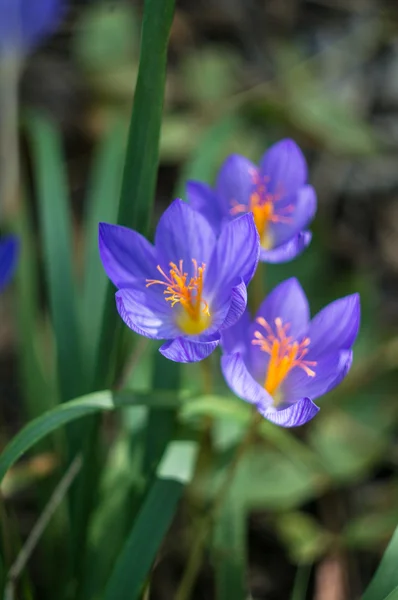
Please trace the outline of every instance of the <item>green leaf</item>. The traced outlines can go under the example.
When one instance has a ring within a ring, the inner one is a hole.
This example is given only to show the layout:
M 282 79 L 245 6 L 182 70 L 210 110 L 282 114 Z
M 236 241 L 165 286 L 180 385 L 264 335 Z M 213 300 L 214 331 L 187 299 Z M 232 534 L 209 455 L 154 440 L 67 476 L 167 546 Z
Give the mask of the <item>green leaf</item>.
M 95 359 L 100 337 L 102 318 L 108 285 L 108 279 L 103 268 L 98 251 L 98 223 L 102 221 L 113 223 L 117 221 L 118 201 L 120 193 L 124 155 L 126 144 L 126 123 L 124 119 L 118 119 L 111 127 L 100 142 L 94 158 L 87 200 L 88 208 L 85 223 L 85 250 L 82 307 L 83 355 L 90 382 L 94 377 Z
M 398 527 L 394 533 L 392 538 L 383 556 L 380 564 L 370 584 L 364 594 L 362 600 L 393 600 L 397 597 L 398 579 Z
M 136 394 L 129 392 L 114 393 L 103 390 L 63 404 L 33 420 L 22 429 L 11 441 L 6 447 L 0 456 L 0 484 L 8 469 L 29 449 L 51 432 L 70 422 L 88 415 L 102 411 L 107 411 L 126 406 L 140 405 L 161 407 L 168 406 L 178 406 L 179 400 L 175 394 L 160 393 L 142 394 Z
M 216 589 L 216 600 L 241 600 L 247 597 L 246 566 L 246 512 L 232 488 L 219 512 L 215 523 L 213 556 L 215 565 Z
M 299 511 L 280 515 L 276 520 L 276 526 L 279 534 L 287 547 L 292 560 L 297 564 L 311 564 L 320 558 L 326 552 L 333 540 L 332 535 L 322 527 L 320 523 L 309 514 Z
M 174 10 L 174 0 L 145 0 L 141 39 L 140 62 L 129 131 L 118 217 L 118 224 L 133 228 L 143 234 L 148 233 L 156 185 L 158 164 L 160 131 L 161 127 L 167 62 L 167 46 Z M 109 282 L 102 322 L 100 343 L 96 362 L 97 386 L 102 387 L 107 383 L 110 373 L 110 357 L 113 353 L 119 330 L 115 323 L 120 323 L 115 310 L 113 286 Z
M 105 592 L 104 600 L 133 600 L 139 597 L 160 545 L 172 521 L 185 486 L 192 479 L 197 452 L 197 446 L 195 442 L 187 441 L 176 441 L 170 443 L 160 464 L 157 473 L 157 478 L 152 486 L 133 526 L 125 545 L 117 561 Z
M 309 580 L 310 575 L 311 571 L 311 566 L 307 565 L 298 566 L 291 598 L 290 600 L 306 600 Z
M 84 392 L 82 365 L 80 349 L 75 287 L 73 272 L 73 252 L 71 219 L 67 189 L 67 179 L 63 168 L 64 158 L 59 133 L 48 119 L 36 113 L 29 113 L 26 123 L 31 145 L 36 187 L 38 196 L 41 233 L 45 264 L 45 272 L 56 345 L 59 387 L 62 401 L 70 400 Z

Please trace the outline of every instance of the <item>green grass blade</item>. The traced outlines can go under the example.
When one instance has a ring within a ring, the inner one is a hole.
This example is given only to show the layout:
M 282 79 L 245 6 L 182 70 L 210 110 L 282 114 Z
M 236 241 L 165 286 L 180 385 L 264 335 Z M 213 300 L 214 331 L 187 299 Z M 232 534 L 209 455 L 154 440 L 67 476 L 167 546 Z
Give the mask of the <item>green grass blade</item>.
M 41 233 L 44 252 L 45 272 L 56 345 L 59 388 L 62 401 L 70 400 L 84 392 L 82 366 L 79 343 L 79 337 L 73 264 L 72 228 L 67 189 L 66 175 L 63 168 L 64 159 L 59 134 L 51 122 L 37 113 L 30 113 L 26 121 L 32 152 L 36 188 L 38 197 Z
M 167 46 L 174 9 L 174 0 L 145 0 L 142 30 L 139 69 L 129 132 L 118 218 L 118 223 L 133 228 L 143 234 L 147 233 L 151 215 L 157 176 L 160 132 L 162 117 L 167 58 Z M 109 283 L 104 310 L 98 356 L 96 362 L 97 386 L 104 387 L 110 374 L 109 363 L 117 337 L 119 320 L 116 315 L 113 286 Z
M 246 570 L 246 512 L 242 503 L 237 499 L 232 491 L 221 509 L 216 521 L 214 536 L 214 550 L 216 585 L 216 600 L 241 600 L 247 597 Z
M 134 524 L 126 543 L 117 561 L 105 592 L 104 600 L 134 600 L 139 598 L 144 584 L 156 556 L 157 552 L 177 510 L 178 504 L 186 484 L 190 482 L 193 474 L 197 451 L 197 446 L 195 442 L 187 441 L 178 441 L 170 443 L 160 464 L 157 473 L 157 477 L 150 490 Z
M 83 355 L 90 382 L 93 380 L 95 355 L 99 343 L 100 333 L 108 280 L 100 260 L 98 249 L 98 223 L 102 221 L 114 223 L 117 221 L 126 138 L 126 121 L 120 119 L 114 123 L 99 144 L 93 163 L 91 178 L 87 200 L 88 207 L 85 224 L 85 244 L 84 273 L 82 303 L 82 332 Z
M 100 391 L 62 404 L 35 419 L 26 425 L 11 441 L 6 447 L 0 456 L 0 484 L 8 469 L 28 450 L 50 433 L 70 422 L 88 415 L 103 411 L 108 411 L 127 406 L 149 406 L 153 407 L 178 406 L 179 400 L 175 394 L 169 394 L 162 392 L 149 394 L 144 392 L 140 394 L 128 392 L 113 393 L 109 391 Z
M 298 565 L 297 570 L 292 593 L 291 600 L 306 600 L 309 581 L 310 576 L 311 572 L 311 565 Z
M 395 589 L 398 585 L 398 527 L 394 533 L 392 538 L 383 556 L 380 564 L 371 582 L 363 596 L 363 600 L 385 600 Z

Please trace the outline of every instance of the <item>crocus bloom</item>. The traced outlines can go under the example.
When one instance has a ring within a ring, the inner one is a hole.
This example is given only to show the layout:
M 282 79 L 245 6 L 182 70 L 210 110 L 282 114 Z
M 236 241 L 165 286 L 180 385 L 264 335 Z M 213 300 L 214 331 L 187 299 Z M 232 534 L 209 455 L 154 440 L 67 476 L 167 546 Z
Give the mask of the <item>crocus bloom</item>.
M 316 210 L 316 196 L 313 187 L 307 184 L 307 167 L 305 159 L 298 146 L 292 140 L 286 139 L 272 146 L 263 156 L 258 167 L 243 156 L 235 154 L 226 159 L 220 170 L 214 190 L 206 184 L 195 181 L 188 182 L 187 187 L 188 200 L 193 207 L 204 214 L 216 231 L 220 231 L 224 223 L 246 212 L 252 212 L 260 238 L 261 247 L 260 254 L 260 261 L 275 263 L 285 262 L 294 258 L 310 243 L 311 233 L 305 229 L 313 218 Z
M 15 54 L 20 55 L 31 49 L 42 39 L 54 31 L 59 23 L 65 7 L 66 0 L 0 0 L 0 54 Z
M 180 362 L 191 362 L 201 360 L 210 354 L 220 342 L 220 333 L 234 324 L 244 311 L 247 301 L 246 286 L 255 273 L 259 254 L 259 239 L 252 215 L 245 215 L 226 226 L 218 238 L 206 219 L 181 200 L 175 200 L 163 214 L 157 227 L 154 247 L 138 233 L 124 227 L 101 223 L 99 227 L 99 246 L 101 259 L 107 275 L 119 290 L 116 294 L 117 309 L 124 322 L 136 332 L 149 338 L 169 340 L 159 348 L 161 353 L 169 359 Z
M 9 282 L 14 272 L 17 262 L 19 246 L 17 239 L 13 236 L 9 236 L 0 240 L 0 291 L 2 291 Z
M 310 321 L 308 301 L 298 281 L 294 278 L 285 281 L 275 288 L 263 302 L 253 323 L 246 312 L 236 325 L 224 333 L 222 342 L 225 354 L 222 358 L 222 370 L 226 381 L 235 394 L 254 405 L 264 417 L 281 426 L 290 427 L 301 425 L 315 416 L 319 409 L 312 401 L 339 384 L 346 375 L 352 363 L 352 347 L 358 333 L 360 318 L 359 295 L 355 294 L 336 300 L 324 308 Z

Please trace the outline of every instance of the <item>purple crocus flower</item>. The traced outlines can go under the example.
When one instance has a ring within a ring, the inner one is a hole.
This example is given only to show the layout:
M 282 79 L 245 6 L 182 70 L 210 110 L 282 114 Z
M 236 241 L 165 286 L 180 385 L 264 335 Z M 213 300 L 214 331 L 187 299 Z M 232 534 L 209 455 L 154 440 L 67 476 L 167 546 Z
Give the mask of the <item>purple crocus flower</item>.
M 124 322 L 136 332 L 149 338 L 169 340 L 159 348 L 162 354 L 173 361 L 182 362 L 192 362 L 204 359 L 219 345 L 221 332 L 235 323 L 243 313 L 247 302 L 247 285 L 256 270 L 259 254 L 259 240 L 252 214 L 244 215 L 228 224 L 217 239 L 214 231 L 203 216 L 181 200 L 175 200 L 161 217 L 156 232 L 154 246 L 138 233 L 125 227 L 101 223 L 99 227 L 99 247 L 101 259 L 107 275 L 119 290 L 116 294 L 117 309 Z
M 235 154 L 226 159 L 220 170 L 214 190 L 205 183 L 194 181 L 187 182 L 187 198 L 193 207 L 203 213 L 218 233 L 224 223 L 243 213 L 252 212 L 261 239 L 260 261 L 271 263 L 279 263 L 288 261 L 296 257 L 311 242 L 311 233 L 305 230 L 313 218 L 316 211 L 316 195 L 313 187 L 307 184 L 307 167 L 305 159 L 301 151 L 294 141 L 285 139 L 272 146 L 263 156 L 258 167 L 243 156 Z
M 352 362 L 352 348 L 358 332 L 360 319 L 360 306 L 358 293 L 333 301 L 310 320 L 308 301 L 298 281 L 293 277 L 278 285 L 263 302 L 253 323 L 246 311 L 236 325 L 223 334 L 222 344 L 225 352 L 221 362 L 225 380 L 236 395 L 254 405 L 265 418 L 283 427 L 292 427 L 301 425 L 313 418 L 319 409 L 312 401 L 325 394 L 341 382 L 348 372 Z
M 0 291 L 2 291 L 12 278 L 17 262 L 19 248 L 18 239 L 14 236 L 9 236 L 0 240 Z
M 30 50 L 45 37 L 54 31 L 58 25 L 62 17 L 66 4 L 66 0 L 0 0 L 0 54 L 13 54 L 20 55 Z

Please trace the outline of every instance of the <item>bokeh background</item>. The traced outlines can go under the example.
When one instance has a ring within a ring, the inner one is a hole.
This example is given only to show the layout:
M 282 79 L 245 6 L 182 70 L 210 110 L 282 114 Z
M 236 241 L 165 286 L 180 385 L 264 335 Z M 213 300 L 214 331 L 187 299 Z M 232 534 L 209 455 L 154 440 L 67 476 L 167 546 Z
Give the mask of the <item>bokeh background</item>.
M 298 276 L 309 297 L 313 313 L 335 298 L 360 291 L 363 317 L 352 372 L 341 387 L 322 400 L 321 411 L 313 422 L 286 437 L 274 435 L 260 451 L 249 454 L 231 495 L 231 520 L 219 525 L 230 531 L 230 545 L 247 548 L 251 594 L 255 600 L 354 600 L 362 594 L 398 521 L 398 4 L 393 0 L 183 0 L 178 2 L 171 36 L 154 221 L 174 197 L 185 197 L 184 181 L 193 173 L 211 184 L 223 159 L 235 151 L 256 161 L 270 144 L 284 137 L 292 137 L 304 151 L 319 201 L 312 245 L 298 260 L 284 265 L 269 265 L 266 270 L 267 289 L 289 276 Z M 72 215 L 76 274 L 82 269 L 86 205 L 93 185 L 93 165 L 99 169 L 104 140 L 114 139 L 114 175 L 120 175 L 138 64 L 142 4 L 133 0 L 106 1 L 72 0 L 59 30 L 27 58 L 20 82 L 21 119 L 33 108 L 50 116 L 61 133 Z M 135 409 L 124 413 L 123 420 L 105 418 L 101 435 L 107 452 L 108 478 L 100 492 L 108 498 L 91 534 L 109 553 L 93 554 L 93 572 L 107 574 L 129 522 L 126 509 L 136 467 L 128 460 L 127 437 L 143 416 Z M 9 527 L 3 534 L 12 553 L 20 546 L 38 516 L 40 504 L 59 476 L 59 467 L 54 449 L 45 445 L 10 473 L 2 487 Z M 26 396 L 18 309 L 13 288 L 0 298 L 0 370 L 1 404 L 0 434 L 2 445 L 32 416 L 32 404 Z M 191 490 L 189 508 L 182 508 L 164 545 L 154 572 L 150 599 L 170 600 L 183 570 L 193 516 L 220 472 L 214 463 Z M 27 218 L 32 222 L 32 253 L 39 266 L 38 286 L 39 310 L 37 330 L 43 346 L 38 377 L 51 381 L 54 359 L 43 278 L 43 252 L 37 236 L 37 201 L 32 183 L 34 167 L 28 138 L 22 129 L 20 137 L 21 162 L 26 188 Z M 62 514 L 35 551 L 21 590 L 21 598 L 61 598 L 55 590 L 67 554 L 62 539 Z M 231 410 L 206 407 L 216 420 L 216 443 L 222 460 L 239 428 L 239 417 Z M 144 343 L 136 357 L 139 362 L 128 383 L 132 388 L 145 390 L 149 385 L 152 353 Z M 214 574 L 209 561 L 200 571 L 193 599 L 212 599 Z M 185 387 L 200 388 L 202 379 L 195 365 L 185 369 Z M 184 418 L 194 428 L 199 415 L 187 410 Z M 215 552 L 226 552 L 225 546 L 215 544 Z M 116 439 L 115 431 L 127 431 Z

